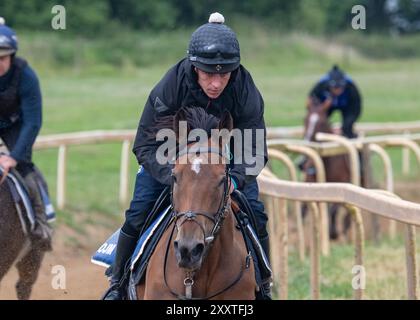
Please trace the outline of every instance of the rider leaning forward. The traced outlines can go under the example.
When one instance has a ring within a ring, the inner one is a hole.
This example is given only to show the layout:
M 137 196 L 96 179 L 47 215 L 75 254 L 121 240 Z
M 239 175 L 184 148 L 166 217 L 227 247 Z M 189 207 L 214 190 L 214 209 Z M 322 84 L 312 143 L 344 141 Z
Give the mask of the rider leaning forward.
M 23 177 L 35 214 L 35 227 L 31 235 L 31 240 L 37 243 L 39 247 L 45 250 L 51 250 L 51 238 L 52 230 L 47 221 L 44 205 L 37 182 L 37 175 L 35 167 L 32 161 L 32 148 L 42 124 L 42 103 L 40 86 L 37 75 L 24 59 L 16 56 L 18 48 L 18 41 L 15 31 L 5 25 L 4 19 L 0 17 L 0 137 L 6 145 L 10 152 L 8 155 L 0 154 L 0 165 L 5 172 L 15 169 Z
M 240 47 L 235 33 L 225 24 L 223 15 L 216 13 L 210 16 L 209 22 L 199 27 L 191 36 L 187 56 L 172 67 L 152 90 L 148 98 L 140 120 L 133 150 L 141 167 L 137 175 L 133 199 L 125 214 L 126 218 L 119 236 L 115 261 L 112 268 L 111 287 L 105 299 L 123 299 L 127 281 L 124 277 L 125 267 L 135 248 L 139 234 L 152 207 L 166 186 L 171 184 L 171 166 L 159 164 L 156 159 L 157 142 L 151 143 L 147 136 L 148 129 L 154 127 L 157 119 L 161 117 L 175 114 L 181 107 L 202 107 L 209 113 L 218 117 L 226 110 L 233 116 L 234 128 L 242 130 L 249 129 L 253 130 L 260 129 L 264 131 L 264 140 L 258 148 L 256 140 L 251 142 L 253 154 L 260 152 L 259 156 L 263 159 L 263 167 L 268 160 L 265 139 L 264 102 L 250 74 L 240 63 Z M 267 256 L 269 249 L 269 242 L 267 230 L 267 218 L 263 204 L 258 198 L 259 191 L 256 179 L 257 174 L 251 175 L 246 174 L 247 163 L 235 164 L 231 161 L 230 178 L 233 186 L 243 192 L 250 204 L 256 217 L 258 237 Z M 270 291 L 268 282 L 263 291 Z

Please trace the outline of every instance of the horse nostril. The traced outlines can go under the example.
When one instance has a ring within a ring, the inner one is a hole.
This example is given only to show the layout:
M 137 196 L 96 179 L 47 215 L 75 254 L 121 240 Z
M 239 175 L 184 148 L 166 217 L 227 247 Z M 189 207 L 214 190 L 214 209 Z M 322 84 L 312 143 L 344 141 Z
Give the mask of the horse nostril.
M 204 250 L 204 244 L 200 243 L 198 244 L 193 248 L 192 253 L 191 251 L 192 256 L 198 257 L 201 256 Z
M 177 252 L 178 250 L 178 245 L 179 247 L 178 241 L 174 241 L 174 247 Z

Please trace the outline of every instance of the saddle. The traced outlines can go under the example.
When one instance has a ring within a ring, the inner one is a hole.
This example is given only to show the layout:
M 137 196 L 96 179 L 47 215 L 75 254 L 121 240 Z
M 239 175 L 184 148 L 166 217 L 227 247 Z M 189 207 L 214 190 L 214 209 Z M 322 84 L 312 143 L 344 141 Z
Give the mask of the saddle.
M 29 195 L 28 189 L 24 180 L 17 170 L 13 169 L 8 173 L 5 182 L 7 184 L 11 193 L 14 204 L 19 216 L 24 233 L 28 235 L 28 230 L 33 231 L 36 219 L 35 215 Z M 40 192 L 44 206 L 44 211 L 47 217 L 48 222 L 55 220 L 55 211 L 50 201 L 46 182 L 39 170 L 35 167 L 36 179 L 38 188 L 38 192 Z M 0 166 L 0 176 L 3 176 L 4 171 Z

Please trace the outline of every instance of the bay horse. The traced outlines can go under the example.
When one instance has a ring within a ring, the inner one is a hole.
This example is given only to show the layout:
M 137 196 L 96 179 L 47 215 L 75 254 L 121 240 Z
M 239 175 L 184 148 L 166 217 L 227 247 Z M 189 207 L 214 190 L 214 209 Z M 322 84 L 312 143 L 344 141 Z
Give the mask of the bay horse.
M 187 144 L 188 149 L 180 150 L 172 171 L 172 198 L 173 220 L 157 245 L 150 259 L 143 282 L 136 287 L 137 298 L 159 300 L 182 299 L 190 300 L 203 299 L 212 299 L 223 300 L 227 299 L 254 300 L 257 287 L 252 259 L 247 251 L 242 234 L 238 227 L 231 205 L 232 204 L 229 192 L 230 182 L 226 161 L 221 151 L 226 145 L 210 137 L 207 141 L 203 141 Z M 206 130 L 215 129 L 232 131 L 233 121 L 229 113 L 225 112 L 220 119 L 208 114 L 202 108 L 181 108 L 172 119 L 173 126 L 178 141 L 182 141 L 179 127 L 180 121 L 187 121 L 189 130 L 199 128 Z M 219 158 L 217 164 L 207 161 L 211 157 Z
M 7 173 L 2 176 L 1 171 L 0 172 L 1 181 L 0 186 L 0 278 L 0 282 L 11 267 L 15 265 L 18 271 L 19 278 L 16 284 L 16 291 L 18 300 L 26 300 L 30 298 L 32 288 L 38 277 L 39 270 L 45 253 L 45 251 L 33 246 L 27 235 L 25 234 L 7 182 L 5 181 Z
M 309 141 L 315 141 L 315 134 L 319 132 L 334 134 L 328 118 L 328 107 L 324 106 L 316 97 L 310 97 L 308 103 L 306 116 L 304 122 L 304 140 Z M 322 157 L 326 175 L 326 182 L 333 182 L 350 183 L 351 179 L 350 164 L 348 156 L 343 154 L 343 155 L 330 156 Z M 329 210 L 329 235 L 331 239 L 337 239 L 339 235 L 337 228 L 337 217 L 339 204 L 331 204 Z M 303 164 L 303 170 L 305 173 L 305 182 L 316 182 L 316 172 L 311 172 L 315 166 L 312 161 L 308 160 Z M 345 214 L 343 230 L 347 234 L 351 224 L 351 218 L 350 214 Z

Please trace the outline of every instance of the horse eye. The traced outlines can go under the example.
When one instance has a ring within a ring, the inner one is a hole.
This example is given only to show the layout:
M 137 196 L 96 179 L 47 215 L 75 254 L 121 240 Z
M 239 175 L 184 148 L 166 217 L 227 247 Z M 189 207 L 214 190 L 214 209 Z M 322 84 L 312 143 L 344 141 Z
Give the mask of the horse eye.
M 177 179 L 174 173 L 172 173 L 172 176 L 171 174 L 173 182 L 176 183 L 177 183 Z
M 219 183 L 218 186 L 219 187 L 225 183 L 226 179 L 226 177 L 224 176 Z

